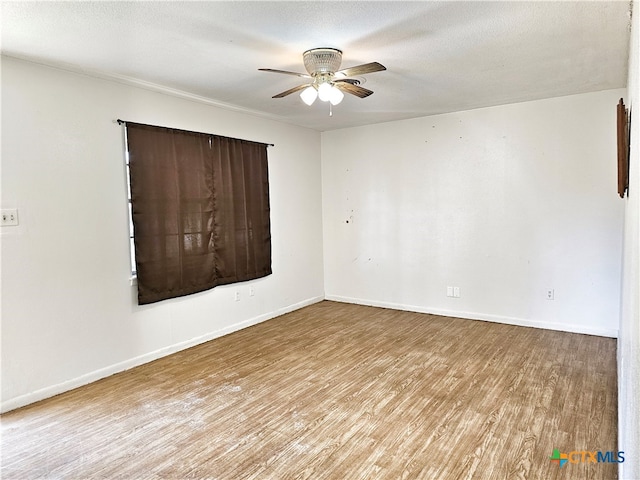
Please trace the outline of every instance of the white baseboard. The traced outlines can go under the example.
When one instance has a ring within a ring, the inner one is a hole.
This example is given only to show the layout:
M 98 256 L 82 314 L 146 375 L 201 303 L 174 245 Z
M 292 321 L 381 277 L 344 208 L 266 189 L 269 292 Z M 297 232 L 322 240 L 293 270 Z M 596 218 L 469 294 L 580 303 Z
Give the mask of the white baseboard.
M 339 302 L 370 306 L 437 315 L 475 320 L 479 320 L 506 324 L 551 330 L 615 338 L 618 337 L 618 329 L 603 329 L 587 327 L 582 325 L 553 322 L 538 321 L 534 320 L 471 312 L 448 310 L 419 306 L 348 297 L 333 295 L 326 295 L 325 299 Z
M 1 402 L 0 412 L 4 413 L 71 390 L 88 384 L 109 376 L 141 365 L 228 334 L 319 302 L 324 300 L 324 296 L 318 296 L 254 317 L 194 338 L 153 351 L 91 372 L 55 385 L 50 386 Z

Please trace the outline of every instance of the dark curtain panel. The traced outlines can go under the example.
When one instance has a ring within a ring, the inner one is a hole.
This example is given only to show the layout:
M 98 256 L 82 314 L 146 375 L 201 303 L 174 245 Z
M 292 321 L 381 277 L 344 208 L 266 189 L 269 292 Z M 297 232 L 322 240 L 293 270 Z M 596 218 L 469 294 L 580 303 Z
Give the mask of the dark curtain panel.
M 139 304 L 145 304 L 202 291 L 218 285 L 259 278 L 271 274 L 271 254 L 267 162 L 266 145 L 204 134 L 131 123 L 127 123 L 127 132 Z
M 213 167 L 216 174 L 214 178 L 214 188 L 216 200 L 216 236 L 218 243 L 216 248 L 219 284 L 238 282 L 269 275 L 271 271 L 271 238 L 270 234 L 267 154 L 265 145 L 217 136 L 212 138 Z

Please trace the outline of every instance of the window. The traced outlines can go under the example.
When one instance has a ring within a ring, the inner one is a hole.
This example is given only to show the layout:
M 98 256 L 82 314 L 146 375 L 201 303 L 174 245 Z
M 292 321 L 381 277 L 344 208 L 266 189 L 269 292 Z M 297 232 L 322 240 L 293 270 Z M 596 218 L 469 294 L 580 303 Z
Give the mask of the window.
M 133 221 L 131 199 L 131 188 L 129 168 L 129 154 L 128 149 L 125 152 L 126 175 L 127 187 L 128 218 L 129 222 L 129 234 L 130 256 L 130 262 L 131 268 L 132 278 L 136 277 L 137 273 L 136 268 L 135 254 Z M 125 145 L 126 143 L 126 128 L 125 130 Z
M 139 305 L 207 290 L 216 286 L 258 278 L 271 274 L 271 246 L 267 156 L 267 145 L 219 136 L 126 122 L 126 133 L 132 226 Z

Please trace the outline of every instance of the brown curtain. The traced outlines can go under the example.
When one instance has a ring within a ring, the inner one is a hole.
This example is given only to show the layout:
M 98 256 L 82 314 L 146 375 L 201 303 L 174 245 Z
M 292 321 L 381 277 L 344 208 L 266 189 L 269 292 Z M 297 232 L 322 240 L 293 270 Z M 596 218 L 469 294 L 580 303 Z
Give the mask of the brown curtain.
M 139 304 L 145 304 L 202 291 L 221 285 L 263 277 L 271 273 L 271 248 L 267 156 L 267 145 L 212 135 L 127 122 L 127 135 Z

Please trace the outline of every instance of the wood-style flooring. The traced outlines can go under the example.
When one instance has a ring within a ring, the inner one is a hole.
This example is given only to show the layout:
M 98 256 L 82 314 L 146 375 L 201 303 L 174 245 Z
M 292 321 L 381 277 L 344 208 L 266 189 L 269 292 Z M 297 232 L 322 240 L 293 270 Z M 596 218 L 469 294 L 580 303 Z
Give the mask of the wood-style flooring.
M 616 479 L 616 463 L 568 463 L 562 467 L 550 460 L 553 451 L 616 451 L 616 347 L 614 339 L 329 302 L 325 301 L 209 342 L 2 416 L 2 479 L 314 479 L 356 480 L 361 479 Z

